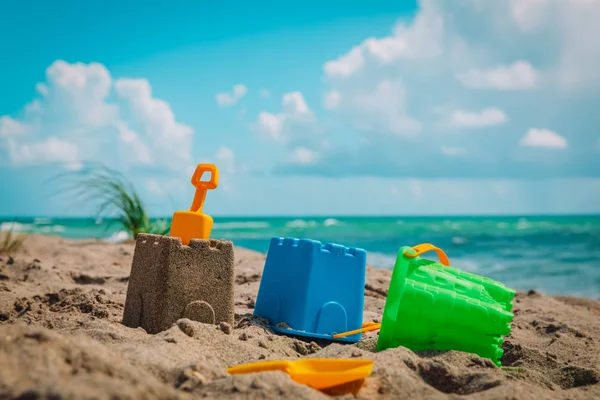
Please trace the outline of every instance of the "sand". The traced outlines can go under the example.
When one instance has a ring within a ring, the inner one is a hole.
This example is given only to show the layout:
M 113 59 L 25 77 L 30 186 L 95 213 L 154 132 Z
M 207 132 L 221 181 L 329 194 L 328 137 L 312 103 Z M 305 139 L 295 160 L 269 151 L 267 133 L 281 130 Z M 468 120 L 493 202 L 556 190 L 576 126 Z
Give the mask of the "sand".
M 498 368 L 487 360 L 461 352 L 414 352 L 402 347 L 374 353 L 377 333 L 370 333 L 355 345 L 305 341 L 272 333 L 252 316 L 265 255 L 243 249 L 235 248 L 235 319 L 233 330 L 228 324 L 210 325 L 182 319 L 163 332 L 148 335 L 142 328 L 129 328 L 121 324 L 134 247 L 134 243 L 110 244 L 95 240 L 73 241 L 55 237 L 32 236 L 26 240 L 24 248 L 11 257 L 0 255 L 0 399 L 71 398 L 114 398 L 325 399 L 336 395 L 340 398 L 483 399 L 600 399 L 600 301 L 570 297 L 551 297 L 533 291 L 517 294 L 515 301 L 513 329 L 504 346 L 503 368 Z M 297 359 L 303 357 L 370 358 L 374 360 L 374 374 L 354 387 L 356 394 L 323 393 L 296 383 L 282 372 L 229 376 L 224 368 L 242 363 L 274 359 Z M 390 271 L 368 267 L 364 320 L 380 319 L 390 278 Z

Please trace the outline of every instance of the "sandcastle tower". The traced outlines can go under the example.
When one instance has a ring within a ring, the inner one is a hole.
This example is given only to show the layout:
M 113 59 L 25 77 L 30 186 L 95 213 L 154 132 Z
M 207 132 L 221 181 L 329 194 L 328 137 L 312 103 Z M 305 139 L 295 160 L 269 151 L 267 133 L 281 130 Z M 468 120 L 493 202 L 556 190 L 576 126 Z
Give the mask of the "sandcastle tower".
M 216 188 L 218 181 L 218 171 L 213 164 L 200 164 L 192 178 L 192 183 L 197 189 L 192 208 L 188 211 L 177 211 L 173 217 L 171 232 L 171 236 L 148 234 L 139 234 L 136 239 L 136 244 L 128 286 L 123 320 L 123 324 L 130 327 L 142 327 L 149 333 L 157 333 L 168 328 L 180 318 L 188 318 L 199 322 L 213 324 L 223 322 L 233 324 L 234 316 L 234 253 L 232 241 L 209 239 L 213 221 L 211 217 L 201 213 L 207 190 Z M 203 172 L 212 172 L 210 181 L 201 181 Z
M 229 241 L 192 239 L 188 246 L 182 244 L 181 239 L 163 235 L 139 234 L 137 239 L 127 293 L 123 324 L 130 327 L 142 327 L 149 333 L 157 333 L 169 328 L 174 322 L 181 318 L 188 318 L 199 322 L 212 324 L 223 322 L 233 324 L 234 314 L 234 294 L 233 290 L 234 278 L 234 260 L 233 243 Z

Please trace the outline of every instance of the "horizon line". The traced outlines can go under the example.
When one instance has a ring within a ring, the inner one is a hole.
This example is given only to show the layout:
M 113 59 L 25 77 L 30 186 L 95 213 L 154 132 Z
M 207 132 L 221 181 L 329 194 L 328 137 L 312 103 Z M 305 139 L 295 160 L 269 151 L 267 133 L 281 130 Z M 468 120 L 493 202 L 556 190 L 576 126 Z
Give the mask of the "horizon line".
M 405 218 L 456 217 L 469 217 L 473 218 L 488 217 L 569 217 L 577 216 L 582 217 L 588 216 L 593 217 L 600 217 L 600 211 L 598 212 L 564 213 L 517 213 L 495 214 L 488 213 L 476 214 L 462 214 L 458 213 L 444 214 L 364 214 L 342 214 L 338 215 L 328 214 L 280 215 L 256 214 L 257 215 L 236 214 L 238 215 L 212 214 L 211 217 L 216 218 L 230 219 L 239 218 L 249 218 L 253 219 L 268 218 L 290 219 L 291 218 Z M 79 216 L 57 215 L 0 215 L 0 220 L 7 220 L 12 218 L 25 219 L 45 218 L 50 219 L 117 219 L 119 216 L 103 216 L 95 215 Z M 149 216 L 153 219 L 171 219 L 172 215 L 167 216 Z

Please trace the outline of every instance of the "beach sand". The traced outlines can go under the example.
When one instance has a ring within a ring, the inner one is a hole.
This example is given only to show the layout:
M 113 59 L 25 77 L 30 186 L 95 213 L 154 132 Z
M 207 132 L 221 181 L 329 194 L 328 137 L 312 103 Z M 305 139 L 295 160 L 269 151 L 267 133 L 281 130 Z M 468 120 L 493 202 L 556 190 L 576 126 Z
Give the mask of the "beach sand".
M 503 368 L 498 368 L 486 359 L 460 352 L 415 352 L 400 347 L 374 354 L 377 333 L 369 333 L 358 344 L 352 345 L 307 342 L 269 332 L 252 315 L 265 255 L 240 248 L 235 248 L 235 327 L 207 325 L 182 319 L 165 331 L 152 335 L 140 328 L 132 329 L 121 325 L 134 244 L 110 244 L 94 240 L 72 241 L 56 237 L 31 236 L 25 241 L 24 248 L 10 257 L 0 255 L 0 398 L 115 398 L 324 399 L 336 394 L 339 398 L 458 399 L 600 399 L 600 302 L 580 298 L 547 296 L 536 292 L 518 293 L 515 300 L 513 329 L 504 346 Z M 323 393 L 296 383 L 282 372 L 229 376 L 224 368 L 242 363 L 274 359 L 297 359 L 303 357 L 370 358 L 374 360 L 373 374 L 358 386 L 356 394 Z M 391 271 L 368 267 L 364 321 L 379 319 L 383 309 Z

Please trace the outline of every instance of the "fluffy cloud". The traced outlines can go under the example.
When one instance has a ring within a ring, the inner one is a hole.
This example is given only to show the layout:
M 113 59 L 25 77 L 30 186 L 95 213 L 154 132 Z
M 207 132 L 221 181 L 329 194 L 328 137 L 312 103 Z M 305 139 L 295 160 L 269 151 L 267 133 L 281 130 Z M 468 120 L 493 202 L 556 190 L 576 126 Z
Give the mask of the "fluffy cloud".
M 327 109 L 337 109 L 340 104 L 341 100 L 341 96 L 339 92 L 335 90 L 332 90 L 325 94 L 324 99 L 324 107 Z
M 297 147 L 289 154 L 289 159 L 292 163 L 305 164 L 312 164 L 316 161 L 317 155 L 314 151 L 304 147 Z
M 414 60 L 436 58 L 443 50 L 440 44 L 440 40 L 443 33 L 444 22 L 441 16 L 435 13 L 423 12 L 417 15 L 413 24 L 409 26 L 402 24 L 397 25 L 393 35 L 379 39 L 371 37 L 366 39 L 359 45 L 353 48 L 346 54 L 341 56 L 335 60 L 329 61 L 325 64 L 324 69 L 327 76 L 333 78 L 347 78 L 357 73 L 370 61 L 380 64 L 388 64 L 400 60 Z
M 277 171 L 335 176 L 366 175 L 416 177 L 499 177 L 596 176 L 600 173 L 600 162 L 595 144 L 597 133 L 597 105 L 600 100 L 600 49 L 591 38 L 600 37 L 600 1 L 566 0 L 455 1 L 421 0 L 416 17 L 399 21 L 388 36 L 367 38 L 322 65 L 326 85 L 322 108 L 337 111 L 331 118 L 341 118 L 330 124 L 327 149 L 319 142 L 303 147 L 319 155 L 310 163 L 293 162 Z M 533 147 L 562 148 L 566 151 L 546 153 L 543 158 Z M 550 126 L 565 134 L 564 138 L 554 132 L 529 128 L 533 126 Z
M 8 137 L 21 135 L 27 132 L 27 127 L 18 121 L 15 120 L 8 116 L 0 117 L 0 137 L 8 138 Z
M 219 106 L 223 107 L 227 107 L 232 106 L 238 103 L 247 93 L 247 87 L 242 84 L 238 84 L 233 86 L 231 93 L 224 92 L 216 94 L 216 100 Z
M 114 79 L 103 65 L 96 63 L 85 64 L 79 63 L 70 64 L 60 60 L 53 63 L 46 71 L 46 81 L 35 86 L 40 97 L 25 106 L 22 118 L 14 119 L 8 116 L 0 116 L 0 129 L 1 147 L 13 165 L 27 165 L 35 163 L 60 163 L 75 169 L 84 161 L 99 161 L 113 166 L 160 164 L 176 171 L 189 170 L 191 163 L 190 147 L 193 134 L 192 128 L 177 121 L 168 103 L 154 97 L 149 83 L 143 79 Z
M 176 121 L 173 111 L 167 102 L 153 97 L 149 82 L 144 79 L 120 79 L 115 82 L 115 90 L 118 97 L 124 100 L 133 120 L 137 122 L 140 130 L 145 136 L 145 141 L 152 148 L 158 150 L 163 154 L 174 157 L 177 161 L 187 166 L 192 164 L 190 151 L 193 132 L 192 128 Z M 173 160 L 163 160 L 167 163 Z M 131 136 L 135 132 L 129 132 Z
M 457 79 L 466 87 L 476 89 L 518 90 L 524 90 L 533 88 L 536 84 L 538 74 L 534 67 L 529 62 L 523 61 L 519 61 L 507 66 L 500 66 L 489 69 L 481 69 L 475 68 L 463 73 L 457 75 Z
M 353 98 L 350 111 L 352 113 L 356 128 L 362 131 L 371 132 L 388 132 L 395 135 L 403 135 L 412 134 L 421 130 L 421 124 L 406 114 L 405 88 L 401 81 L 382 80 L 372 91 L 356 92 Z
M 309 131 L 314 127 L 315 119 L 314 113 L 310 109 L 306 103 L 302 94 L 296 91 L 284 94 L 282 100 L 282 110 L 278 113 L 260 112 L 254 127 L 264 136 L 272 140 L 282 143 L 288 143 L 292 140 L 297 139 L 301 135 Z
M 450 115 L 451 123 L 452 124 L 459 127 L 483 127 L 504 124 L 508 119 L 506 115 L 502 110 L 495 108 L 487 108 L 479 112 L 474 112 L 463 110 L 456 110 Z
M 8 141 L 7 143 L 13 165 L 24 165 L 42 163 L 59 163 L 64 164 L 67 169 L 80 169 L 81 165 L 78 147 L 72 143 L 55 137 L 51 137 L 43 141 L 30 144 L 22 144 L 20 145 L 13 141 Z
M 520 143 L 522 146 L 537 147 L 553 149 L 563 149 L 567 148 L 568 144 L 566 139 L 555 132 L 545 129 L 540 129 L 532 128 L 527 131 L 525 136 L 521 139 Z

